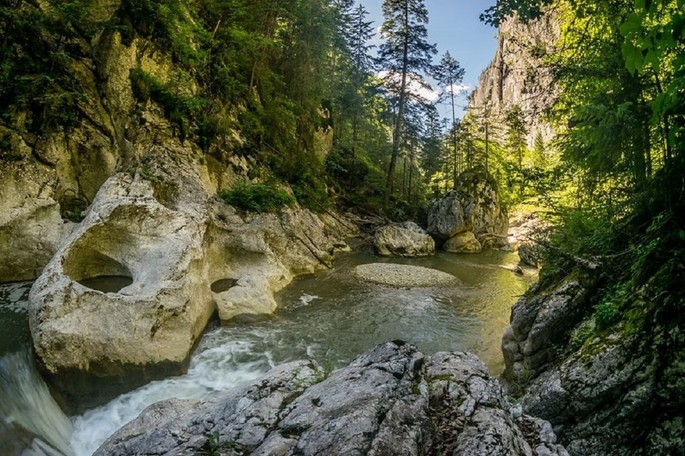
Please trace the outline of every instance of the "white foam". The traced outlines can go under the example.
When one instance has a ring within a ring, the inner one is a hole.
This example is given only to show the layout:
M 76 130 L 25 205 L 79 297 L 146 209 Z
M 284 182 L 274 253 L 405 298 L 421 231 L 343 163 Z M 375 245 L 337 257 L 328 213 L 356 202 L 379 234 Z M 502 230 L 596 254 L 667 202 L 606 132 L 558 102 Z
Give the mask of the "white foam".
M 158 401 L 174 398 L 180 399 L 201 400 L 207 397 L 210 392 L 229 390 L 257 378 L 268 370 L 270 363 L 265 361 L 269 354 L 254 352 L 253 342 L 233 339 L 229 331 L 216 330 L 206 335 L 192 359 L 188 374 L 150 383 L 138 389 L 122 395 L 105 405 L 89 411 L 73 419 L 74 432 L 71 439 L 71 445 L 76 456 L 90 456 L 111 434 L 136 417 L 147 407 Z

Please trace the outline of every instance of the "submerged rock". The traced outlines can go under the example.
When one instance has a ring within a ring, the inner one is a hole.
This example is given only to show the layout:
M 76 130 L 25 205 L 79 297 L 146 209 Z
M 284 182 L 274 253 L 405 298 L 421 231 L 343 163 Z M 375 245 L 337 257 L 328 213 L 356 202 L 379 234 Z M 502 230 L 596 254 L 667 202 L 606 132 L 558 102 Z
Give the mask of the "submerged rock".
M 558 444 L 548 423 L 522 414 L 513 409 L 504 397 L 498 382 L 489 376 L 485 367 L 474 355 L 463 353 L 439 353 L 428 358 L 412 346 L 397 341 L 380 345 L 362 355 L 349 365 L 328 375 L 312 362 L 302 361 L 280 366 L 249 386 L 231 392 L 219 393 L 204 402 L 197 403 L 172 400 L 153 405 L 107 440 L 96 452 L 96 456 L 141 454 L 156 455 L 173 455 L 206 453 L 269 455 L 383 455 L 455 454 L 460 455 L 568 455 Z
M 430 200 L 428 210 L 428 233 L 439 240 L 446 241 L 461 233 L 470 232 L 474 234 L 483 248 L 500 247 L 507 244 L 508 219 L 506 210 L 500 203 L 498 193 L 490 175 L 482 167 L 464 172 L 459 178 L 457 190 L 449 191 L 446 195 Z
M 432 237 L 424 230 L 416 224 L 412 222 L 403 222 L 405 223 L 388 225 L 377 229 L 374 235 L 374 243 L 377 253 L 383 256 L 416 257 L 427 256 L 435 254 L 435 243 Z
M 372 263 L 356 266 L 353 271 L 354 275 L 361 280 L 369 282 L 397 287 L 404 287 L 409 288 L 455 285 L 460 281 L 453 275 L 437 270 L 418 266 L 384 263 Z

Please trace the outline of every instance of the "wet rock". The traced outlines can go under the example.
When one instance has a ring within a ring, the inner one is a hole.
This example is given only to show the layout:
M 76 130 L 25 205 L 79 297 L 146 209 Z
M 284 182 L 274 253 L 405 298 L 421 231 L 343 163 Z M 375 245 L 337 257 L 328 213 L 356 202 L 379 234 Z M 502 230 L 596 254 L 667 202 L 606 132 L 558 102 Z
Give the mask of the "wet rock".
M 524 241 L 519 244 L 518 249 L 518 253 L 521 263 L 534 267 L 538 267 L 540 263 L 541 257 L 541 250 L 539 246 L 534 242 L 528 241 Z
M 376 230 L 374 237 L 374 245 L 378 253 L 383 256 L 417 257 L 433 255 L 435 252 L 435 243 L 431 236 L 428 235 L 426 231 L 413 222 L 406 222 L 399 224 L 394 224 L 385 226 Z
M 224 454 L 285 455 L 407 455 L 434 454 L 567 455 L 566 451 L 559 445 L 548 423 L 514 412 L 504 397 L 497 381 L 489 377 L 486 368 L 475 356 L 463 353 L 440 353 L 427 358 L 414 347 L 400 342 L 381 344 L 359 357 L 347 367 L 333 372 L 326 379 L 320 368 L 311 362 L 296 362 L 279 367 L 251 385 L 233 392 L 220 393 L 204 402 L 196 404 L 169 402 L 153 405 L 107 440 L 94 455 L 127 455 L 131 454 L 176 455 L 220 451 Z
M 483 168 L 476 168 L 465 172 L 460 176 L 457 189 L 449 192 L 444 196 L 432 199 L 429 203 L 428 212 L 428 233 L 439 240 L 445 241 L 461 233 L 470 232 L 486 243 L 485 247 L 500 247 L 507 244 L 507 234 L 508 220 L 506 209 L 500 205 L 499 196 L 491 177 Z
M 443 246 L 444 250 L 451 253 L 480 253 L 482 250 L 482 246 L 473 233 L 468 231 L 466 232 L 460 233 L 447 240 Z

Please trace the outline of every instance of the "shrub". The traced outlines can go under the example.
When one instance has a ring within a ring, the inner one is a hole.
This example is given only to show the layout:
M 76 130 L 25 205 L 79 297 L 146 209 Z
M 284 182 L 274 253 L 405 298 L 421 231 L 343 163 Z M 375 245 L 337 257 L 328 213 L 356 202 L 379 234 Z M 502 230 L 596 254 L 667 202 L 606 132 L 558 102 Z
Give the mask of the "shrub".
M 261 212 L 273 212 L 283 207 L 292 205 L 295 201 L 293 197 L 284 191 L 271 184 L 254 184 L 244 182 L 229 190 L 225 189 L 220 191 L 219 195 L 226 203 L 248 211 Z
M 615 303 L 606 301 L 595 306 L 594 314 L 594 318 L 596 325 L 599 330 L 603 330 L 608 328 L 618 321 L 620 315 L 618 307 Z

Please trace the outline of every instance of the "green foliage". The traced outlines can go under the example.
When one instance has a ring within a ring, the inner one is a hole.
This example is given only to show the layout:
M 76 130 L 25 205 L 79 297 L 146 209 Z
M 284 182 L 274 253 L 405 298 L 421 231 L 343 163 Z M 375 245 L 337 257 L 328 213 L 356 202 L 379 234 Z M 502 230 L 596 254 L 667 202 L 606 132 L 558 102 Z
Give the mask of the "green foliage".
M 0 7 L 0 67 L 0 101 L 2 121 L 19 130 L 35 132 L 63 127 L 73 126 L 79 118 L 78 104 L 85 99 L 84 90 L 75 76 L 73 67 L 77 61 L 85 56 L 85 43 L 82 39 L 82 34 L 90 30 L 93 24 L 88 19 L 87 8 L 88 2 L 84 0 L 66 2 L 51 0 L 40 5 L 30 2 L 14 2 Z
M 615 303 L 606 301 L 595 306 L 593 317 L 598 330 L 604 330 L 615 324 L 619 320 L 620 314 L 618 307 Z
M 221 441 L 221 437 L 218 431 L 209 435 L 206 442 L 201 449 L 200 454 L 204 456 L 219 456 L 225 454 L 227 450 L 232 450 L 231 454 L 235 454 L 239 455 L 246 454 L 248 450 L 245 446 L 237 442 L 231 440 Z
M 182 139 L 190 134 L 194 121 L 208 101 L 188 93 L 186 88 L 189 84 L 190 78 L 188 74 L 181 71 L 172 74 L 167 83 L 163 83 L 150 74 L 140 69 L 131 70 L 130 76 L 134 93 L 139 100 L 144 101 L 151 99 L 161 105 L 169 119 L 179 127 Z
M 290 195 L 273 184 L 267 183 L 260 183 L 256 184 L 244 182 L 231 189 L 225 189 L 220 191 L 219 195 L 226 203 L 248 211 L 259 212 L 273 212 L 284 207 L 294 204 L 295 200 Z

